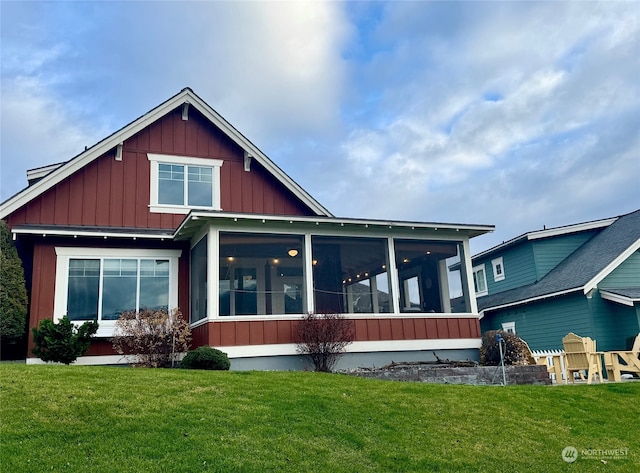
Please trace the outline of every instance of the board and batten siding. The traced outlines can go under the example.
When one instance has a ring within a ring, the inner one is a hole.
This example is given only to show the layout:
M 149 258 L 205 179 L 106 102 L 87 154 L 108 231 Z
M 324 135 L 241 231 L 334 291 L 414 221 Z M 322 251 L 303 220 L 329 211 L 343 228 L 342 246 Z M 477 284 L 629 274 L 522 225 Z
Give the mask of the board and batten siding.
M 482 331 L 502 329 L 502 323 L 509 322 L 515 322 L 517 335 L 528 343 L 532 350 L 543 350 L 562 349 L 562 338 L 571 331 L 581 336 L 594 336 L 590 317 L 589 307 L 586 297 L 579 292 L 574 294 L 570 294 L 513 308 L 488 312 L 481 321 L 481 327 Z
M 28 356 L 32 355 L 30 351 L 33 344 L 32 328 L 37 328 L 42 320 L 52 319 L 54 312 L 56 270 L 57 262 L 56 247 L 71 246 L 69 240 L 55 237 L 47 237 L 47 239 L 35 239 L 33 246 L 33 269 L 29 272 L 31 279 L 28 284 L 30 290 Z M 73 242 L 76 247 L 125 248 L 138 248 L 143 249 L 156 248 L 161 249 L 166 248 L 183 250 L 178 262 L 178 306 L 184 317 L 188 318 L 189 310 L 189 256 L 188 245 L 184 243 L 165 243 L 158 241 L 149 242 L 137 241 L 108 240 L 104 241 L 87 238 L 76 238 Z M 97 339 L 90 349 L 87 355 L 98 355 L 113 354 L 110 341 L 103 339 Z
M 531 242 L 532 244 L 535 262 L 535 268 L 537 281 L 541 279 L 571 254 L 597 233 L 597 231 L 586 231 L 583 232 L 542 239 Z
M 176 229 L 185 216 L 149 212 L 150 196 L 150 165 L 147 153 L 184 156 L 222 160 L 220 191 L 222 209 L 229 212 L 304 216 L 313 215 L 312 211 L 254 160 L 250 172 L 244 171 L 244 151 L 194 109 L 190 114 L 188 122 L 181 119 L 181 109 L 176 109 L 124 142 L 122 162 L 115 160 L 115 149 L 101 156 L 7 217 L 9 225 L 32 224 Z
M 419 340 L 426 339 L 480 338 L 480 328 L 477 318 L 400 318 L 383 318 L 355 319 L 355 341 Z M 194 346 L 207 345 L 216 347 L 273 344 L 288 344 L 296 342 L 294 336 L 298 320 L 263 320 L 259 321 L 219 321 L 206 323 L 192 329 Z

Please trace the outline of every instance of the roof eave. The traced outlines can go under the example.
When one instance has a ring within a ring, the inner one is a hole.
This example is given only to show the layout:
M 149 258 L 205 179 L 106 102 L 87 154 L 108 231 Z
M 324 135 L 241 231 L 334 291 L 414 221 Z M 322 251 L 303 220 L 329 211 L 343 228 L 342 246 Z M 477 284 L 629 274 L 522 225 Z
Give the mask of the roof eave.
M 244 214 L 240 213 L 212 212 L 191 211 L 176 230 L 173 238 L 180 239 L 186 239 L 191 237 L 192 233 L 185 230 L 195 221 L 219 220 L 235 222 L 242 221 L 252 223 L 292 223 L 317 226 L 322 225 L 328 225 L 344 227 L 349 226 L 362 228 L 383 229 L 391 229 L 422 230 L 459 232 L 462 237 L 471 238 L 494 231 L 495 227 L 491 225 L 475 225 L 400 221 L 357 219 L 316 216 L 307 217 L 301 216 Z

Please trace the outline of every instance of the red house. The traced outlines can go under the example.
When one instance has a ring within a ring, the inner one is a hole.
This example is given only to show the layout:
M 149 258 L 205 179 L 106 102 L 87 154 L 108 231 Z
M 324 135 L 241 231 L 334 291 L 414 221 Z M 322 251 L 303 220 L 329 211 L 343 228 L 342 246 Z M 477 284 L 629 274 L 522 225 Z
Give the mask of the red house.
M 98 319 L 100 338 L 78 362 L 95 364 L 124 362 L 108 342 L 120 312 L 143 307 L 178 307 L 190 320 L 195 346 L 210 345 L 229 353 L 233 369 L 303 368 L 305 361 L 296 354 L 293 333 L 297 321 L 308 312 L 341 313 L 355 321 L 356 339 L 340 366 L 382 364 L 392 360 L 433 359 L 434 353 L 449 359 L 477 358 L 480 341 L 479 321 L 473 286 L 469 239 L 493 230 L 493 226 L 336 218 L 190 89 L 186 89 L 67 162 L 27 171 L 29 186 L 0 205 L 0 218 L 7 220 L 24 264 L 30 302 L 29 327 L 35 327 L 45 318 L 59 319 L 66 314 L 75 321 Z M 42 362 L 36 358 L 27 358 L 29 363 Z M 459 260 L 458 271 L 449 270 Z

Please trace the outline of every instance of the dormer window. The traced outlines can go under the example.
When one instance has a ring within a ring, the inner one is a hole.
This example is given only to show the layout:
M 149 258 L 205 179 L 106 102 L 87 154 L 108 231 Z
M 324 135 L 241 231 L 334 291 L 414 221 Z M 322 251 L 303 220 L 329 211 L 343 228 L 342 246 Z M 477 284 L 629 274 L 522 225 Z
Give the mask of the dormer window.
M 152 212 L 186 214 L 191 209 L 220 210 L 220 170 L 223 160 L 152 154 L 147 154 L 151 167 L 150 186 L 150 208 Z

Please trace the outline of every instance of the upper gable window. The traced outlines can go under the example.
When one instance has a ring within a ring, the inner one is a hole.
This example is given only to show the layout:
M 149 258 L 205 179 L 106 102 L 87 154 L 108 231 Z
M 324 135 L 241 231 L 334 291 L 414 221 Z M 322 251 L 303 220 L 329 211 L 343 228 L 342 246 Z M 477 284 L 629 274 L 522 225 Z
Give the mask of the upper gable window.
M 494 281 L 497 282 L 505 279 L 504 266 L 502 256 L 491 261 L 492 262 L 493 270 Z
M 487 286 L 485 269 L 485 265 L 480 265 L 472 268 L 473 273 L 473 278 L 475 291 L 477 296 L 482 296 L 488 294 Z
M 152 212 L 165 213 L 188 213 L 190 209 L 220 210 L 220 169 L 223 163 L 221 160 L 152 154 L 147 154 L 151 167 L 150 186 L 150 208 Z

